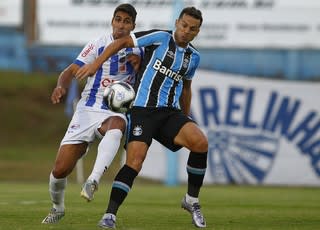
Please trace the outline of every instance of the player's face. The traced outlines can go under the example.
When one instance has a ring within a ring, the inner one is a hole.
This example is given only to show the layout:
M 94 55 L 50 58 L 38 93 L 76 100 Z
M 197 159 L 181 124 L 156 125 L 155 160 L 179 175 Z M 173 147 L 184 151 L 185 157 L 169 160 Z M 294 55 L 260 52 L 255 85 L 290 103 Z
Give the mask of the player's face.
M 130 32 L 134 29 L 135 25 L 130 15 L 125 12 L 121 11 L 118 11 L 113 18 L 111 23 L 113 31 L 113 35 L 114 39 L 117 39 L 125 36 L 130 34 Z
M 181 18 L 176 20 L 176 28 L 175 35 L 174 33 L 176 43 L 181 47 L 186 47 L 188 43 L 194 39 L 196 37 L 200 30 L 200 20 L 186 14 L 184 14 Z

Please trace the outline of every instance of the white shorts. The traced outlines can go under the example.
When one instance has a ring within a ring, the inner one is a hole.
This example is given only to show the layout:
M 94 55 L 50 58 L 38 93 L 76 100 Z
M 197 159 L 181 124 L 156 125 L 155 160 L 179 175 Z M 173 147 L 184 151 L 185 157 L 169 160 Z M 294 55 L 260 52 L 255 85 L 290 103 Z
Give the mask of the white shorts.
M 125 115 L 120 113 L 116 113 L 109 110 L 101 111 L 80 110 L 76 110 L 70 122 L 67 130 L 63 139 L 62 140 L 60 145 L 71 144 L 77 144 L 85 142 L 90 143 L 97 137 L 102 139 L 102 136 L 97 129 L 101 127 L 102 122 L 108 118 L 114 116 L 118 116 L 124 119 L 127 124 L 127 120 Z

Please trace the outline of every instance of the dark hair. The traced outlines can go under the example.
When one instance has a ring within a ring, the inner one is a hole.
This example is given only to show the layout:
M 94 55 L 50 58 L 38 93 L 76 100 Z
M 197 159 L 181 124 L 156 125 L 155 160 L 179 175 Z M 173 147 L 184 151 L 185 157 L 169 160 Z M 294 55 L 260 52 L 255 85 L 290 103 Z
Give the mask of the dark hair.
M 134 7 L 130 4 L 126 4 L 128 3 L 124 4 L 120 4 L 119 6 L 117 6 L 114 12 L 113 17 L 115 17 L 115 16 L 118 11 L 122 11 L 126 13 L 132 18 L 134 24 L 135 22 L 137 13 Z
M 201 27 L 202 23 L 203 20 L 201 11 L 197 9 L 194 7 L 188 7 L 184 8 L 181 12 L 179 16 L 179 20 L 180 19 L 182 18 L 184 14 L 194 17 L 196 19 L 200 20 L 200 25 Z

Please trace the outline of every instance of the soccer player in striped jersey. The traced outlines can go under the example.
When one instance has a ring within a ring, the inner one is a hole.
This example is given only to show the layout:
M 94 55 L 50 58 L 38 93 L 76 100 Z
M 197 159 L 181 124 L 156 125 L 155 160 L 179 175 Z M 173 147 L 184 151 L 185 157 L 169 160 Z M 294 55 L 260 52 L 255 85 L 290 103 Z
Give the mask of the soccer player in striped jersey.
M 194 225 L 201 228 L 206 227 L 206 222 L 201 212 L 198 198 L 205 174 L 207 163 L 208 142 L 206 137 L 194 121 L 189 117 L 191 98 L 191 83 L 200 60 L 200 55 L 190 42 L 198 35 L 203 20 L 201 11 L 193 7 L 186 7 L 181 12 L 176 22 L 174 31 L 154 30 L 133 33 L 116 41 L 105 49 L 103 53 L 90 65 L 83 66 L 76 74 L 77 79 L 85 78 L 97 69 L 102 63 L 119 50 L 128 47 L 145 47 L 145 53 L 143 61 L 137 75 L 137 80 L 135 84 L 136 96 L 133 107 L 128 113 L 129 124 L 126 162 L 114 179 L 108 207 L 99 224 L 102 228 L 115 228 L 116 216 L 118 209 L 126 197 L 132 186 L 135 178 L 140 171 L 148 150 L 153 138 L 175 152 L 183 146 L 190 150 L 189 156 L 186 168 L 188 175 L 188 189 L 181 203 L 182 208 L 191 213 Z
M 49 179 L 49 191 L 53 206 L 50 212 L 41 223 L 47 224 L 56 223 L 65 215 L 64 194 L 67 181 L 67 177 L 73 170 L 78 160 L 86 153 L 89 146 L 97 136 L 101 140 L 98 146 L 97 158 L 92 172 L 82 189 L 81 195 L 88 200 L 93 200 L 93 192 L 97 189 L 100 178 L 104 172 L 111 163 L 119 148 L 122 136 L 125 131 L 127 122 L 125 114 L 116 113 L 109 110 L 103 100 L 103 93 L 106 86 L 114 81 L 123 81 L 134 83 L 136 71 L 139 67 L 143 53 L 143 49 L 139 48 L 124 48 L 110 57 L 88 78 L 73 116 L 65 135 L 60 144 L 55 163 Z M 131 31 L 135 28 L 136 10 L 131 4 L 121 4 L 116 8 L 111 22 L 112 28 L 112 33 L 107 33 L 88 43 L 73 63 L 64 70 L 59 76 L 56 87 L 53 91 L 51 98 L 53 104 L 60 103 L 78 69 L 85 64 L 93 62 L 103 51 L 106 45 L 110 44 L 120 38 L 129 35 Z

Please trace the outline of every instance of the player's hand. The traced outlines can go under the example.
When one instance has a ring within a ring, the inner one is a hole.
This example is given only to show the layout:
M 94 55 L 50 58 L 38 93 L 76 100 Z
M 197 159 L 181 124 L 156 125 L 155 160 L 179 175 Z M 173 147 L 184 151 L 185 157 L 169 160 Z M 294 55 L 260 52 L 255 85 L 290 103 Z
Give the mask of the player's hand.
M 81 80 L 85 79 L 85 78 L 93 75 L 96 71 L 96 70 L 93 64 L 87 64 L 83 66 L 77 71 L 75 76 L 77 80 Z
M 140 67 L 141 61 L 141 57 L 138 55 L 134 54 L 131 54 L 127 55 L 127 60 L 132 66 L 135 72 L 139 72 L 138 71 Z
M 57 86 L 53 91 L 51 96 L 51 100 L 53 104 L 55 104 L 60 103 L 61 99 L 66 93 L 66 89 L 60 86 Z

